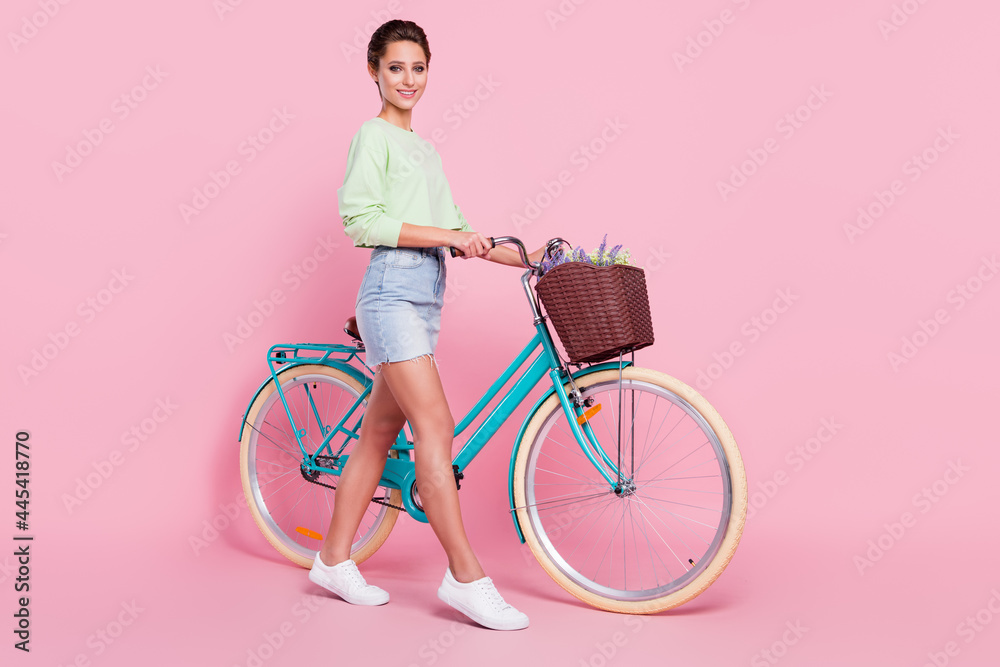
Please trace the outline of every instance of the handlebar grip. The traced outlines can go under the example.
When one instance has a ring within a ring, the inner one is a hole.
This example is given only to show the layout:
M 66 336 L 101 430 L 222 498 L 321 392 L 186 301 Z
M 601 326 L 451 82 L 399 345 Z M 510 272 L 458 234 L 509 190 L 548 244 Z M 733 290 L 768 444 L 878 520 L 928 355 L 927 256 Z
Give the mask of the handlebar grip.
M 452 257 L 465 256 L 462 252 L 453 247 L 448 247 Z M 494 237 L 487 237 L 490 242 L 491 249 L 496 247 Z

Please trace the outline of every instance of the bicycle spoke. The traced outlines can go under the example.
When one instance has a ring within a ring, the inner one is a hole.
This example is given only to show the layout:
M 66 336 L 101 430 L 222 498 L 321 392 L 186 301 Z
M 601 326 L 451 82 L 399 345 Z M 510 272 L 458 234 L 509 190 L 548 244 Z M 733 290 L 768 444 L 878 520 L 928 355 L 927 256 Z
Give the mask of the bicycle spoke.
M 641 507 L 636 506 L 636 509 L 644 519 L 649 527 L 666 548 L 683 567 L 684 561 L 679 557 L 671 546 L 663 537 L 652 523 L 646 517 Z M 670 572 L 669 566 L 660 558 L 661 561 L 668 570 L 668 575 Z M 638 505 L 644 505 L 640 500 Z M 669 527 L 665 524 L 664 525 L 669 531 Z
M 615 526 L 609 539 L 607 548 L 602 556 L 601 560 L 598 564 L 596 571 L 598 573 L 600 572 L 601 564 L 603 564 L 605 558 L 609 552 L 612 554 L 612 559 L 609 563 L 609 575 L 611 571 L 613 559 L 613 552 L 612 547 L 614 544 L 614 539 L 619 527 L 622 525 L 624 518 L 624 507 L 622 507 L 622 517 Z
M 290 474 L 296 474 L 299 472 L 297 468 L 293 469 L 290 469 L 286 472 L 260 483 L 260 488 L 262 489 L 266 486 L 272 483 L 281 479 Z M 284 487 L 284 485 L 278 489 L 279 490 Z
M 585 482 L 590 482 L 590 479 L 584 476 L 584 473 L 574 468 L 570 468 L 567 464 L 563 463 L 557 459 L 546 453 L 543 453 L 544 456 L 556 463 L 573 472 L 578 473 L 578 477 L 575 478 Z M 551 474 L 557 474 L 553 470 Z M 587 460 L 588 466 L 589 464 L 589 460 Z
M 697 575 L 711 565 L 725 531 L 722 521 L 733 501 L 724 452 L 716 433 L 686 399 L 656 384 L 630 377 L 627 369 L 619 384 L 616 368 L 599 382 L 581 383 L 581 395 L 607 405 L 587 423 L 603 454 L 620 463 L 622 486 L 616 495 L 583 452 L 560 405 L 551 405 L 547 418 L 537 427 L 526 461 L 525 502 L 531 527 L 539 538 L 532 548 L 542 548 L 539 559 L 548 558 L 566 578 L 592 595 L 611 600 L 650 600 L 662 598 L 696 580 Z M 591 490 L 602 492 L 585 498 Z
M 656 441 L 664 424 L 675 406 L 673 403 L 669 403 L 668 407 L 662 418 L 652 439 L 648 437 L 648 427 L 647 432 L 647 439 L 643 446 L 643 450 L 639 465 L 635 468 L 634 475 L 636 477 L 645 463 L 653 454 L 657 450 L 658 444 L 649 449 L 649 454 L 646 453 L 646 449 L 651 441 Z M 670 431 L 664 436 L 664 440 L 670 435 Z M 650 420 L 650 429 L 652 424 Z
M 546 509 L 551 509 L 555 507 L 564 506 L 573 503 L 564 502 L 554 505 L 550 504 L 557 500 L 567 500 L 574 497 L 581 500 L 600 497 L 608 495 L 609 491 L 602 493 L 597 493 L 584 496 L 564 496 L 557 499 L 528 504 L 514 508 L 515 509 L 526 509 L 532 507 Z
M 714 529 L 718 527 L 716 525 L 705 523 L 670 510 L 664 509 L 663 512 L 670 516 L 681 520 L 681 525 L 684 525 L 684 521 L 703 526 L 707 528 Z M 649 507 L 645 502 L 645 500 L 656 500 L 658 499 L 648 498 L 644 500 L 640 499 L 640 501 L 644 506 Z M 692 530 L 691 532 L 697 536 L 697 532 Z M 666 527 L 667 524 L 660 519 Z M 713 510 L 717 512 L 722 510 Z M 658 520 L 660 518 L 657 514 Z
M 683 415 L 670 429 L 663 437 L 663 438 L 656 442 L 656 443 L 650 451 L 649 456 L 652 456 L 662 443 L 666 442 L 678 425 L 684 421 Z M 669 445 L 668 448 L 669 449 L 674 445 Z M 665 420 L 667 415 L 666 414 L 664 418 Z M 671 404 L 671 408 L 674 406 Z M 639 467 L 641 469 L 641 463 Z M 636 472 L 638 473 L 638 468 Z M 669 409 L 668 412 L 669 415 Z
M 272 385 L 261 393 L 262 402 L 250 411 L 257 416 L 249 424 L 252 428 L 244 456 L 249 461 L 248 470 L 258 512 L 254 519 L 284 554 L 290 552 L 311 559 L 329 525 L 335 506 L 335 484 L 327 485 L 337 475 L 323 472 L 315 483 L 301 474 L 302 452 L 298 441 L 309 453 L 318 453 L 325 440 L 340 432 L 345 436 L 341 450 L 348 454 L 355 439 L 340 431 L 334 432 L 332 427 L 345 420 L 345 431 L 352 427 L 345 419 L 349 409 L 358 425 L 365 403 L 357 401 L 358 391 L 356 382 L 336 369 L 317 365 L 299 371 L 294 366 L 279 374 L 285 403 Z M 376 544 L 380 545 L 399 512 L 389 516 L 387 507 L 371 502 L 366 508 L 354 537 L 353 553 L 381 534 Z M 379 486 L 373 500 L 389 500 L 397 492 Z M 296 429 L 301 431 L 301 438 L 296 438 Z

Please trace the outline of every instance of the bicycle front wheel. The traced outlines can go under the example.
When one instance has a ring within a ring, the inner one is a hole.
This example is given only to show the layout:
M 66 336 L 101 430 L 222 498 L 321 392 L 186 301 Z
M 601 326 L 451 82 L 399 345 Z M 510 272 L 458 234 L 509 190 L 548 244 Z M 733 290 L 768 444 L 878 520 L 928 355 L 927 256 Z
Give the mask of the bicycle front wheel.
M 267 540 L 283 555 L 302 567 L 310 567 L 329 527 L 335 500 L 338 477 L 321 474 L 311 481 L 309 472 L 302 469 L 303 456 L 295 437 L 294 429 L 272 379 L 260 392 L 249 409 L 240 448 L 240 465 L 243 488 L 252 516 Z M 329 428 L 337 425 L 365 389 L 358 381 L 340 370 L 319 364 L 306 364 L 287 368 L 278 374 L 284 396 L 307 451 L 311 454 L 317 450 Z M 360 564 L 384 543 L 400 511 L 372 501 L 363 517 L 352 546 L 351 558 Z M 378 487 L 373 499 L 400 505 L 400 490 Z M 350 429 L 363 412 L 360 407 L 344 426 Z M 344 438 L 335 435 L 331 442 L 335 453 Z M 350 455 L 356 440 L 352 439 L 341 454 Z
M 518 446 L 514 477 L 515 506 L 525 540 L 544 569 L 563 589 L 592 606 L 623 613 L 653 613 L 679 606 L 703 592 L 724 571 L 738 544 L 746 518 L 747 492 L 744 467 L 733 436 L 717 411 L 700 395 L 681 381 L 653 370 L 630 367 L 623 370 L 620 388 L 618 369 L 595 372 L 576 381 L 582 395 L 601 407 L 588 421 L 603 452 L 622 473 L 617 492 L 587 458 L 574 437 L 557 396 L 553 395 L 535 412 Z

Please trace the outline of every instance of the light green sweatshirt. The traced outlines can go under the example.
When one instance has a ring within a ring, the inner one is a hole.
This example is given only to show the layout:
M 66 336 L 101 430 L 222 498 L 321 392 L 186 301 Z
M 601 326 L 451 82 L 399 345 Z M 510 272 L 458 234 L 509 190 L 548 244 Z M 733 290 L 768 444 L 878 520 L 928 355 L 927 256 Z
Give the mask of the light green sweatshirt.
M 379 117 L 375 117 L 364 122 L 353 138 L 349 149 L 344 183 L 338 190 L 339 211 L 347 234 L 356 246 L 369 247 L 380 245 L 396 247 L 402 223 L 474 232 L 451 197 L 451 191 L 443 171 L 441 159 L 432 143 Z

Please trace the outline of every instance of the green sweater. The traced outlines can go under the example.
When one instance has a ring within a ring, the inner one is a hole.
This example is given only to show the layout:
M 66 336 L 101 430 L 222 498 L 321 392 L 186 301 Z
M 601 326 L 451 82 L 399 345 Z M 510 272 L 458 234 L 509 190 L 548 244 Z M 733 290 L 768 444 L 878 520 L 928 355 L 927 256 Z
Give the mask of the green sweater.
M 379 117 L 375 117 L 364 122 L 353 138 L 349 149 L 344 183 L 338 190 L 339 211 L 347 234 L 356 246 L 371 247 L 381 245 L 397 247 L 402 223 L 474 232 L 451 197 L 451 191 L 443 171 L 441 159 L 432 143 Z

